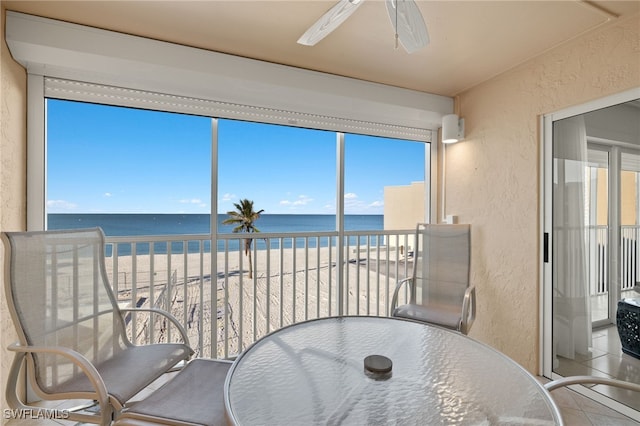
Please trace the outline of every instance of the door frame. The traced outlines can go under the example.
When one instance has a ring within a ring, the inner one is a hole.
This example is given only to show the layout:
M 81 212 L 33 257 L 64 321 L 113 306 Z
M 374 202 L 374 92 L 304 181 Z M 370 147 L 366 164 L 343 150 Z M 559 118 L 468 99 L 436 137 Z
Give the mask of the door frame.
M 539 225 L 541 230 L 539 244 L 539 255 L 540 321 L 540 352 L 539 356 L 542 375 L 550 379 L 555 379 L 563 377 L 553 372 L 553 354 L 552 325 L 553 321 L 552 272 L 552 255 L 551 251 L 553 246 L 552 219 L 553 161 L 552 141 L 553 137 L 553 122 L 559 120 L 634 100 L 640 98 L 640 87 L 632 89 L 578 105 L 566 108 L 541 116 L 539 120 L 541 143 L 539 166 L 540 174 L 539 182 L 541 206 L 540 210 Z M 572 389 L 639 421 L 640 414 L 627 406 L 583 386 L 572 386 Z

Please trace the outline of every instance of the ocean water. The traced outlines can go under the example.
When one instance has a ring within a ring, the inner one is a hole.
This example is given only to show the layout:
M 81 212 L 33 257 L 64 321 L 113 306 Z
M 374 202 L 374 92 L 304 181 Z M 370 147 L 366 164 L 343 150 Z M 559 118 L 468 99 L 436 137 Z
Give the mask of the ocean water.
M 206 214 L 48 214 L 48 229 L 54 230 L 101 227 L 107 236 L 179 235 L 206 234 L 210 233 L 210 215 Z M 307 215 L 263 214 L 254 224 L 262 233 L 306 232 L 335 231 L 336 219 L 334 215 Z M 345 215 L 345 231 L 375 231 L 383 229 L 383 215 Z M 221 224 L 228 215 L 218 215 L 218 233 L 232 233 L 233 226 Z M 117 251 L 121 255 L 130 255 L 131 247 L 127 244 L 120 244 Z M 150 251 L 148 244 L 138 244 L 135 251 L 139 254 L 146 254 Z M 159 253 L 166 253 L 166 244 L 154 244 L 154 252 Z M 266 241 L 259 239 L 255 239 L 257 249 L 266 249 Z M 197 242 L 189 243 L 188 252 L 195 252 L 199 250 Z M 177 253 L 182 252 L 182 243 L 174 243 L 171 250 Z M 229 244 L 229 250 L 238 250 L 238 240 L 231 240 Z M 293 239 L 285 239 L 283 243 L 285 248 L 293 247 Z M 224 250 L 224 241 L 218 241 L 218 251 Z M 320 240 L 320 247 L 328 245 L 328 240 L 324 238 Z M 316 239 L 310 239 L 308 247 L 315 247 Z M 304 241 L 298 237 L 295 243 L 300 248 Z M 210 241 L 205 243 L 205 252 L 210 251 Z M 351 237 L 350 245 L 356 243 L 356 237 Z M 110 257 L 110 250 L 108 246 L 106 255 Z

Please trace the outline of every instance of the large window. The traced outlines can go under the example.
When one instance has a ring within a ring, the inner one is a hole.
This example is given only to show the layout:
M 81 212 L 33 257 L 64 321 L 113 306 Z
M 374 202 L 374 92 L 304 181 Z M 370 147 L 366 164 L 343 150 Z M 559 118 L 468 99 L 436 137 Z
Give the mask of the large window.
M 262 210 L 266 220 L 259 222 L 263 232 L 313 232 L 338 230 L 338 216 L 344 216 L 344 230 L 411 229 L 416 222 L 425 220 L 425 155 L 427 143 L 294 127 L 55 99 L 47 99 L 46 200 L 47 228 L 54 229 L 94 226 L 101 226 L 109 236 L 129 235 L 202 234 L 211 232 L 211 214 L 217 219 L 217 232 L 229 233 L 233 227 L 221 223 L 242 199 L 253 200 L 256 211 Z M 218 162 L 212 168 L 212 158 Z

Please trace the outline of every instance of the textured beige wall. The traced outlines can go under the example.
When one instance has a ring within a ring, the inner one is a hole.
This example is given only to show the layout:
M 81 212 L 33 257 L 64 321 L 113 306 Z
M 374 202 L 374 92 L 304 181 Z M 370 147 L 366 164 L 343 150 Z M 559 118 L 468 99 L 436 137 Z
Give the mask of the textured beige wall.
M 11 59 L 4 37 L 5 11 L 2 7 L 0 25 L 0 140 L 0 231 L 17 230 L 24 229 L 26 218 L 26 182 L 25 177 L 26 155 L 26 75 L 25 70 Z M 2 270 L 0 274 L 0 339 L 0 382 L 2 389 L 2 405 L 0 409 L 7 408 L 4 393 L 7 374 L 12 357 L 5 348 L 16 340 L 14 328 L 7 311 L 4 292 L 4 248 L 0 246 L 0 263 Z
M 447 147 L 446 164 L 446 191 L 447 213 L 459 215 L 460 223 L 472 223 L 472 281 L 477 286 L 478 316 L 470 335 L 506 353 L 531 372 L 538 372 L 539 352 L 539 208 L 539 158 L 541 147 L 538 125 L 541 115 L 640 86 L 640 17 L 636 16 L 612 23 L 556 48 L 537 58 L 460 94 L 457 106 L 466 124 L 466 141 Z

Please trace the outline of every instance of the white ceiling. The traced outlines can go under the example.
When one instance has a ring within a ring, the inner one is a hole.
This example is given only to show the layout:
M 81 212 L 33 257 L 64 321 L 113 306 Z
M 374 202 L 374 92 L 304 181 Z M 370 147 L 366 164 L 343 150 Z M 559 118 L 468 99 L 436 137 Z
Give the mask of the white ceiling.
M 295 43 L 302 33 L 333 5 L 335 1 L 313 0 L 281 1 L 272 0 L 158 1 L 8 1 L 1 2 L 6 9 L 227 53 L 442 95 L 453 96 L 518 65 L 554 47 L 611 21 L 640 13 L 640 1 L 585 1 L 577 0 L 523 1 L 417 1 L 428 28 L 431 42 L 425 49 L 410 55 L 400 47 L 396 50 L 393 30 L 382 0 L 368 0 L 339 28 L 314 47 L 303 46 Z

